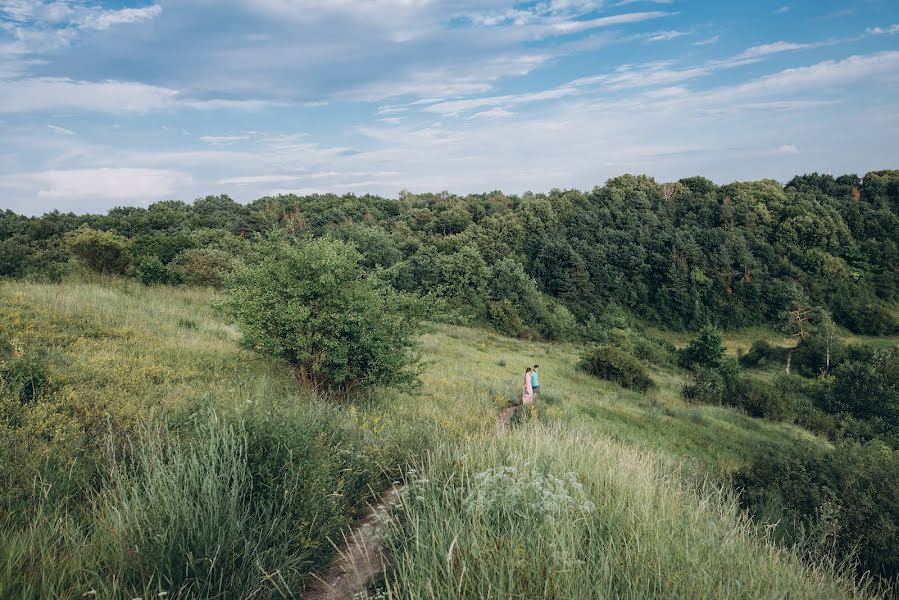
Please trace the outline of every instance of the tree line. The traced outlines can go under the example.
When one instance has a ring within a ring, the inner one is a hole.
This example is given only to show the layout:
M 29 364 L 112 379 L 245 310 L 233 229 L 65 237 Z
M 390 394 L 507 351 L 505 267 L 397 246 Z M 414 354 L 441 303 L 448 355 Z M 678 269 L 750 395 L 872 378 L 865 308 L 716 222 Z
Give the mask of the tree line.
M 899 331 L 894 309 L 899 293 L 899 170 L 836 177 L 817 174 L 797 176 L 784 185 L 770 179 L 719 186 L 702 176 L 661 184 L 646 176 L 622 175 L 588 192 L 569 190 L 509 195 L 498 192 L 458 196 L 447 193 L 401 193 L 395 200 L 371 195 L 279 195 L 241 204 L 226 196 L 209 196 L 192 202 L 164 201 L 145 208 L 121 207 L 99 216 L 54 212 L 31 218 L 8 211 L 0 213 L 0 277 L 58 280 L 77 268 L 131 276 L 147 283 L 182 283 L 221 286 L 237 264 L 259 260 L 261 234 L 276 228 L 293 236 L 330 237 L 353 243 L 361 256 L 363 266 L 400 291 L 432 296 L 456 318 L 488 323 L 506 334 L 550 338 L 595 337 L 631 316 L 679 329 L 696 329 L 708 324 L 724 328 L 786 323 L 790 312 L 824 311 L 837 323 L 859 334 L 887 334 Z

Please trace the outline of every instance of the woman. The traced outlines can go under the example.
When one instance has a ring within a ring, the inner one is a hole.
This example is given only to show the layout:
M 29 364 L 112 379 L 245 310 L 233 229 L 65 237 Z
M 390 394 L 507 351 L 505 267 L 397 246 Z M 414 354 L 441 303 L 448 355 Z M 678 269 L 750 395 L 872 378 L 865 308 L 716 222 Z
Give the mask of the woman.
M 534 400 L 534 396 L 532 384 L 531 373 L 532 369 L 528 367 L 525 372 L 524 379 L 524 387 L 522 397 L 522 404 L 526 405 L 532 403 Z

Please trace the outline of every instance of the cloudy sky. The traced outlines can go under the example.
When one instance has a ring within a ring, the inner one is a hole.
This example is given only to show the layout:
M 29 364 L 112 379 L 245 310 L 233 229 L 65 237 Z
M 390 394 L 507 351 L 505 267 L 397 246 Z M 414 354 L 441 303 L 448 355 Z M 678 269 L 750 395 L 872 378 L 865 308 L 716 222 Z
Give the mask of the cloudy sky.
M 500 0 L 165 0 L 120 3 L 85 0 L 0 0 L 0 207 L 35 215 L 54 209 L 83 212 L 226 192 L 241 202 L 280 192 L 378 193 L 394 197 L 400 190 L 469 192 L 499 189 L 512 193 L 571 187 L 589 189 L 622 172 L 646 173 L 665 181 L 701 173 L 719 182 L 767 177 L 783 180 L 801 172 L 858 172 L 899 166 L 899 3 L 895 1 L 547 0 L 517 4 Z

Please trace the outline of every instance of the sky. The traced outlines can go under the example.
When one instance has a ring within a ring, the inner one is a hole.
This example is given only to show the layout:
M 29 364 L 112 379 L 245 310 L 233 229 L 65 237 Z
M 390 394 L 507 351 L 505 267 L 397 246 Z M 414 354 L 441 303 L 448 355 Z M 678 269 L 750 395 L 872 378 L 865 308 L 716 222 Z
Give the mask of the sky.
M 278 193 L 375 193 L 395 198 L 399 192 L 539 192 L 559 188 L 589 189 L 623 173 L 645 173 L 663 182 L 702 174 L 717 182 L 771 178 L 783 181 L 805 172 L 858 173 L 899 166 L 899 0 L 746 1 L 704 0 L 547 0 L 519 3 L 494 0 L 173 0 L 118 2 L 82 0 L 0 0 L 0 208 L 33 215 L 53 210 L 82 213 L 225 193 L 242 202 Z

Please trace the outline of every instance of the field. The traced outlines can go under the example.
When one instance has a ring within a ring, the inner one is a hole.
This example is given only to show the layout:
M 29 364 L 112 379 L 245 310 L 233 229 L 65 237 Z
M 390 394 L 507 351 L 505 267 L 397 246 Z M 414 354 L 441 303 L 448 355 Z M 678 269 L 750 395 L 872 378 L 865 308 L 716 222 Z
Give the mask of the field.
M 14 348 L 44 355 L 52 377 L 42 401 L 23 406 L 5 399 L 0 457 L 0 516 L 11 523 L 0 536 L 0 596 L 20 598 L 167 594 L 171 597 L 301 597 L 313 574 L 325 568 L 337 539 L 392 480 L 409 483 L 396 516 L 387 526 L 388 566 L 371 591 L 393 598 L 567 598 L 638 597 L 833 598 L 869 595 L 867 589 L 828 564 L 808 565 L 796 552 L 775 546 L 739 510 L 721 482 L 763 448 L 826 442 L 795 426 L 752 419 L 732 408 L 686 404 L 680 397 L 681 377 L 674 368 L 653 370 L 656 389 L 643 395 L 591 377 L 577 369 L 580 346 L 513 340 L 479 329 L 434 324 L 422 340 L 422 386 L 416 393 L 381 393 L 352 404 L 325 403 L 300 390 L 289 369 L 238 347 L 238 333 L 215 308 L 217 296 L 203 289 L 152 287 L 112 280 L 98 283 L 0 284 L 0 334 Z M 524 367 L 539 363 L 543 393 L 538 409 L 520 412 L 511 434 L 495 435 L 496 413 L 515 400 Z

